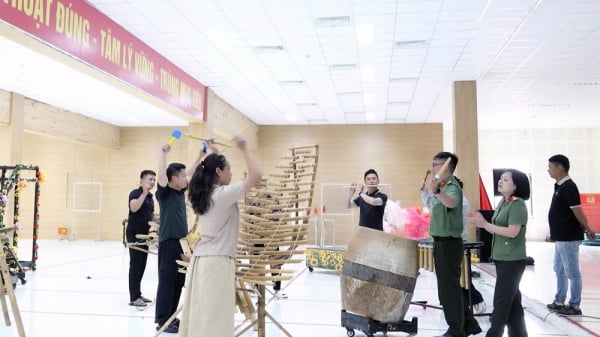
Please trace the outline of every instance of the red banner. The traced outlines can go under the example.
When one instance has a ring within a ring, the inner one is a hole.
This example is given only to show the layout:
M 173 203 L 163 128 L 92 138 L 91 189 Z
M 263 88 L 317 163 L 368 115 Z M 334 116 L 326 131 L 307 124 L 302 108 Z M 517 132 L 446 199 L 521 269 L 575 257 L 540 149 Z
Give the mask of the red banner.
M 585 193 L 581 193 L 580 196 L 582 209 L 587 218 L 589 227 L 596 233 L 600 233 L 600 194 Z
M 56 48 L 120 79 L 164 101 L 201 120 L 205 120 L 206 87 L 173 64 L 123 28 L 83 0 L 71 0 L 67 2 L 56 0 L 0 0 L 0 20 L 1 20 L 38 38 Z

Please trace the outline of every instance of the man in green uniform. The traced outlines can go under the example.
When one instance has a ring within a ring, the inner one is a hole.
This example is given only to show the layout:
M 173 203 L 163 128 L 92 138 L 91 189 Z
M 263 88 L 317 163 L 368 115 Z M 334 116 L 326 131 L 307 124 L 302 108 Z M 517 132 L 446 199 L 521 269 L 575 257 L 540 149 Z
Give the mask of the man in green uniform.
M 460 284 L 461 264 L 463 257 L 463 243 L 461 235 L 463 230 L 463 195 L 454 173 L 459 159 L 455 154 L 447 152 L 440 152 L 433 157 L 432 172 L 433 178 L 425 184 L 427 189 L 433 196 L 430 220 L 430 235 L 433 239 L 433 250 L 435 270 L 438 287 L 438 296 L 443 309 L 444 315 L 449 328 L 441 337 L 463 337 L 478 333 L 482 331 L 465 301 L 463 292 Z M 448 165 L 444 164 L 449 160 Z

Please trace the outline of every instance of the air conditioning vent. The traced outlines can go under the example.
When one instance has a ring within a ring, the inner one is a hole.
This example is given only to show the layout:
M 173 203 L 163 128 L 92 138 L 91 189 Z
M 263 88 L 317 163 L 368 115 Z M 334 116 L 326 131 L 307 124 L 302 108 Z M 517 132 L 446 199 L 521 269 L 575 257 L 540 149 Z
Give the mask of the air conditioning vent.
M 283 86 L 290 86 L 303 85 L 304 83 L 304 81 L 300 80 L 288 80 L 286 81 L 280 81 L 279 84 Z
M 271 46 L 256 46 L 252 48 L 253 52 L 257 54 L 267 54 L 280 53 L 284 51 L 284 47 L 281 45 L 275 45 Z
M 600 86 L 600 81 L 579 81 L 575 82 L 569 82 L 568 84 L 572 86 Z
M 362 93 L 359 91 L 354 91 L 350 92 L 342 92 L 338 93 L 338 96 L 346 96 L 344 97 L 353 96 L 360 96 Z
M 416 82 L 418 78 L 414 77 L 401 77 L 399 78 L 390 78 L 389 81 L 390 84 L 409 83 Z
M 347 26 L 350 25 L 351 21 L 349 16 L 335 16 L 333 17 L 320 17 L 315 19 L 315 23 L 316 27 L 320 28 L 333 27 Z
M 424 48 L 428 46 L 428 41 L 426 40 L 401 40 L 395 42 L 395 47 L 401 49 L 409 49 L 420 48 Z
M 356 70 L 357 68 L 357 64 L 333 64 L 335 65 L 330 65 L 329 68 L 332 71 L 343 71 Z

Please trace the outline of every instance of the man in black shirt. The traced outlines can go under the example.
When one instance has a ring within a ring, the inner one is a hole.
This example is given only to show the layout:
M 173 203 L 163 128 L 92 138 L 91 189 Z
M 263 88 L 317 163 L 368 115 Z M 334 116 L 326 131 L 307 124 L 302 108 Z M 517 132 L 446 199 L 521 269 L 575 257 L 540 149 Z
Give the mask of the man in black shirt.
M 350 186 L 347 201 L 347 208 L 360 207 L 359 226 L 366 227 L 382 231 L 383 229 L 383 219 L 385 207 L 388 196 L 378 190 L 379 180 L 377 172 L 373 169 L 369 169 L 364 174 L 364 184 L 353 184 Z M 356 192 L 358 192 L 358 195 L 353 201 L 352 198 Z M 366 186 L 366 192 L 363 191 Z
M 135 243 L 139 240 L 135 237 L 138 233 L 147 235 L 149 232 L 149 221 L 154 221 L 154 206 L 153 195 L 149 192 L 155 187 L 156 177 L 156 172 L 149 170 L 143 170 L 140 175 L 140 186 L 129 193 L 129 212 L 126 230 L 127 243 Z M 146 268 L 148 253 L 139 250 L 129 248 L 130 259 L 129 272 L 129 287 L 130 301 L 129 306 L 145 307 L 151 300 L 142 296 L 141 289 L 141 282 Z M 136 246 L 144 250 L 148 250 L 148 246 L 144 245 Z
M 581 207 L 580 195 L 577 186 L 568 175 L 570 165 L 569 160 L 566 156 L 559 154 L 549 158 L 548 169 L 549 175 L 556 181 L 548 216 L 551 240 L 555 242 L 554 269 L 557 281 L 557 289 L 553 303 L 546 305 L 550 310 L 555 311 L 562 315 L 583 315 L 580 307 L 582 287 L 582 280 L 579 268 L 579 248 L 585 232 L 594 241 L 595 233 L 589 228 L 587 219 Z M 570 286 L 570 296 L 569 303 L 565 305 L 567 291 Z
M 157 330 L 176 312 L 185 280 L 185 275 L 178 272 L 179 268 L 176 261 L 182 258 L 183 251 L 179 240 L 186 237 L 188 230 L 185 197 L 189 179 L 206 152 L 201 152 L 187 173 L 185 164 L 177 163 L 166 164 L 166 157 L 172 147 L 168 144 L 161 147 L 158 175 L 158 185 L 156 195 L 160 209 L 160 220 L 158 258 L 158 283 L 155 313 L 155 321 L 158 325 Z M 168 333 L 178 333 L 179 320 L 175 319 L 164 331 Z

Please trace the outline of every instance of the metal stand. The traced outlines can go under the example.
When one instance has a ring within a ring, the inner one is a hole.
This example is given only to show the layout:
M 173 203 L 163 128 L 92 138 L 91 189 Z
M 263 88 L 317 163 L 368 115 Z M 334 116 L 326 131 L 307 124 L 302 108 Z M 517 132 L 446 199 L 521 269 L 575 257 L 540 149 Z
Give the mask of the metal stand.
M 478 241 L 474 242 L 465 242 L 463 245 L 464 253 L 466 257 L 466 262 L 463 267 L 466 275 L 465 280 L 465 288 L 467 291 L 467 295 L 468 307 L 471 312 L 473 312 L 473 305 L 471 301 L 471 293 L 472 275 L 471 252 L 472 249 L 478 249 L 484 246 L 484 242 Z M 410 301 L 411 304 L 419 306 L 423 308 L 423 309 L 430 308 L 441 310 L 444 308 L 441 306 L 437 306 L 426 304 L 429 302 L 424 300 L 422 301 Z M 473 314 L 473 316 L 490 316 L 492 313 L 480 313 L 478 314 Z

